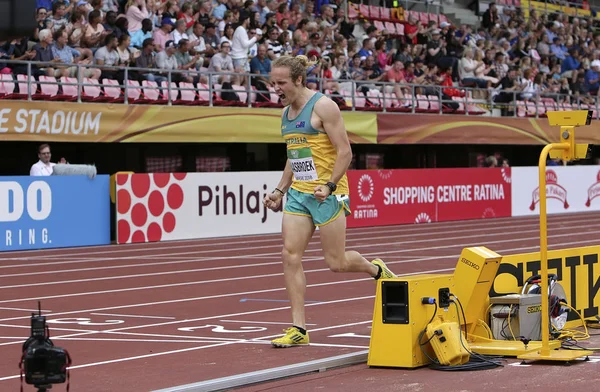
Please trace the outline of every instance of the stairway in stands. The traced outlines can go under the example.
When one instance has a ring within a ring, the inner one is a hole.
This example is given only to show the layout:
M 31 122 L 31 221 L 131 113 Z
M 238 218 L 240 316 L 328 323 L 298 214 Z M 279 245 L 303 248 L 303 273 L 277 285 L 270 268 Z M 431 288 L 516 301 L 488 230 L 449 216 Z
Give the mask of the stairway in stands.
M 461 0 L 456 0 L 448 2 L 444 0 L 438 0 L 441 4 L 441 12 L 449 18 L 457 27 L 462 24 L 466 24 L 472 26 L 475 30 L 480 24 L 479 18 L 472 10 L 467 8 L 467 1 Z

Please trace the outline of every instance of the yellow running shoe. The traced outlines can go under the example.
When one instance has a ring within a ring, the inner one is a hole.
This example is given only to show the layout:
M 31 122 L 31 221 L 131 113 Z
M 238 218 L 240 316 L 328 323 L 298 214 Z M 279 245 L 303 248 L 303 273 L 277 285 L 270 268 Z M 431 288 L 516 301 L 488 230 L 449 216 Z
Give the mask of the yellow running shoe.
M 279 338 L 275 339 L 271 342 L 274 347 L 285 348 L 294 346 L 309 345 L 309 336 L 307 331 L 306 334 L 301 333 L 296 327 L 291 327 L 284 330 L 285 335 Z
M 371 263 L 379 267 L 380 267 L 381 271 L 380 280 L 381 278 L 386 279 L 395 278 L 397 277 L 392 271 L 388 269 L 384 262 L 380 259 L 374 259 Z

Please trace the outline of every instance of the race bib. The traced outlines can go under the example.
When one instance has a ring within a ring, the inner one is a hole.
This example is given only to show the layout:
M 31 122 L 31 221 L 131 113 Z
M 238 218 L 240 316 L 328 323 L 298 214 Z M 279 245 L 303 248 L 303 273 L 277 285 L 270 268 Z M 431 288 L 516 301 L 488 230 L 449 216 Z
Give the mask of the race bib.
M 308 147 L 305 148 L 293 149 L 288 150 L 288 157 L 296 181 L 314 181 L 318 180 L 318 176 L 312 155 L 312 150 Z

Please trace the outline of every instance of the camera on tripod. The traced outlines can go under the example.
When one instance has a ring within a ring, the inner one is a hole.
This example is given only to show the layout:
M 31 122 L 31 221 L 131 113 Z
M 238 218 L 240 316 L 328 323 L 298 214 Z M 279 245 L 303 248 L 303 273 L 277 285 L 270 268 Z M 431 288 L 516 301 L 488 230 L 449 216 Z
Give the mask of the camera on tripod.
M 55 346 L 50 339 L 49 329 L 46 324 L 46 317 L 41 315 L 41 305 L 38 301 L 38 314 L 32 313 L 31 322 L 31 336 L 23 343 L 23 353 L 19 365 L 21 372 L 21 381 L 25 373 L 25 382 L 38 388 L 38 392 L 45 391 L 51 388 L 53 384 L 65 383 L 68 379 L 68 368 L 72 362 L 69 354 L 65 349 Z M 67 383 L 67 391 L 69 386 Z

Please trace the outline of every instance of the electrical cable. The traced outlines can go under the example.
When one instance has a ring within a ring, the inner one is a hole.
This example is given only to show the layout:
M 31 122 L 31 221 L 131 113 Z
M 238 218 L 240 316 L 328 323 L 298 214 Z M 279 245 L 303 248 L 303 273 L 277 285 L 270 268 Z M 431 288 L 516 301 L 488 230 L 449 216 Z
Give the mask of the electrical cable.
M 475 369 L 489 369 L 498 367 L 504 365 L 496 360 L 493 360 L 498 358 L 475 353 L 465 346 L 463 339 L 463 335 L 460 333 L 460 340 L 461 344 L 466 351 L 471 355 L 471 359 L 475 358 L 474 359 Z M 462 318 L 464 321 L 465 333 L 465 337 L 469 336 L 468 335 L 467 328 L 467 321 L 463 306 L 458 297 L 450 292 L 450 296 L 456 299 L 456 301 L 450 300 L 454 304 L 457 310 L 459 325 L 462 325 L 460 316 L 462 313 Z M 459 305 L 460 307 L 460 314 L 459 311 Z
M 459 333 L 461 345 L 470 355 L 469 362 L 461 365 L 441 365 L 437 359 L 431 358 L 423 348 L 432 338 L 436 336 L 435 334 L 425 342 L 422 342 L 422 336 L 426 333 L 427 327 L 434 319 L 437 314 L 438 307 L 437 302 L 434 301 L 435 309 L 431 318 L 419 336 L 418 340 L 420 348 L 423 353 L 431 362 L 429 366 L 430 369 L 442 371 L 455 371 L 478 370 L 492 369 L 503 365 L 493 357 L 491 357 L 474 353 L 467 348 L 463 339 L 463 335 L 462 330 Z M 456 308 L 459 326 L 462 329 L 461 316 L 461 312 L 464 320 L 465 334 L 465 338 L 467 335 L 467 328 L 466 317 L 462 305 L 457 297 L 451 294 L 457 301 L 451 300 Z M 488 332 L 491 336 L 491 330 L 487 327 Z

